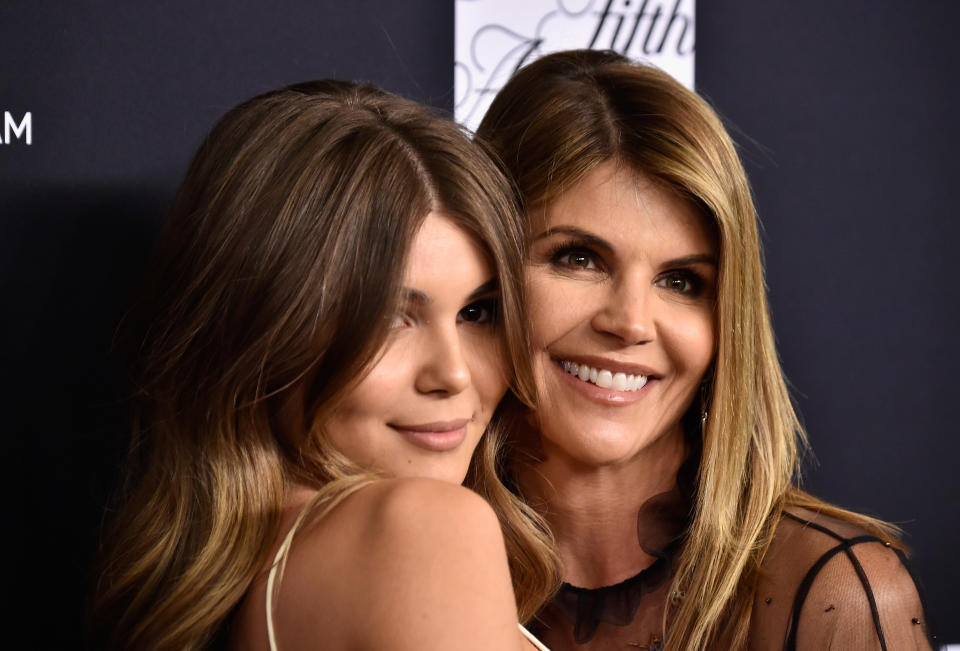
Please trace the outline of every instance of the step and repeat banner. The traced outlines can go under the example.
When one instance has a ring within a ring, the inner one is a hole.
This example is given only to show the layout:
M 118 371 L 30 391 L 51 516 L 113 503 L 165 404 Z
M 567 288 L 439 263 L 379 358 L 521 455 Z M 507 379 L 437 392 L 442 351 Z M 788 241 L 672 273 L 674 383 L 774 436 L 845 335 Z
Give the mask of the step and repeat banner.
M 455 112 L 457 120 L 474 130 L 496 93 L 518 68 L 547 53 L 577 48 L 608 49 L 653 64 L 671 74 L 689 88 L 694 88 L 695 0 L 507 0 L 455 0 Z

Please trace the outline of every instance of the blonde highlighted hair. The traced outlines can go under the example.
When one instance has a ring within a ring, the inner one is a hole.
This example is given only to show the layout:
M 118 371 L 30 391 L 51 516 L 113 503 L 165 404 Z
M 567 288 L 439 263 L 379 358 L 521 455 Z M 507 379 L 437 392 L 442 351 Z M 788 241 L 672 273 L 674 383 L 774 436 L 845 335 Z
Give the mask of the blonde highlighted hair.
M 616 160 L 661 181 L 700 210 L 718 233 L 719 263 L 716 310 L 717 350 L 706 394 L 710 415 L 702 435 L 702 450 L 693 512 L 672 591 L 686 594 L 678 607 L 665 612 L 666 649 L 698 650 L 720 644 L 739 649 L 746 644 L 756 583 L 762 563 L 785 505 L 803 506 L 859 524 L 889 541 L 896 529 L 878 521 L 830 506 L 796 488 L 800 453 L 807 443 L 789 396 L 775 347 L 766 294 L 754 203 L 742 164 L 721 121 L 705 101 L 658 69 L 634 63 L 614 52 L 583 50 L 550 54 L 520 70 L 497 95 L 476 134 L 491 145 L 516 183 L 523 209 L 529 215 L 549 203 L 605 161 Z
M 136 421 L 121 506 L 105 530 L 91 609 L 91 634 L 97 648 L 196 649 L 210 644 L 267 560 L 287 488 L 293 481 L 319 490 L 318 513 L 370 477 L 333 448 L 322 435 L 323 418 L 374 361 L 396 310 L 407 252 L 421 221 L 432 210 L 440 210 L 478 239 L 499 277 L 503 352 L 518 371 L 512 389 L 525 400 L 532 394 L 520 283 L 523 238 L 510 188 L 490 158 L 450 121 L 421 106 L 367 85 L 317 80 L 254 97 L 228 112 L 199 147 L 163 231 L 143 298 L 124 325 L 136 383 Z M 521 616 L 530 617 L 554 587 L 553 551 L 539 518 L 496 480 L 501 438 L 497 415 L 474 457 L 468 480 L 492 504 L 502 520 Z M 279 433 L 277 410 L 284 397 L 306 380 L 306 436 L 293 439 Z

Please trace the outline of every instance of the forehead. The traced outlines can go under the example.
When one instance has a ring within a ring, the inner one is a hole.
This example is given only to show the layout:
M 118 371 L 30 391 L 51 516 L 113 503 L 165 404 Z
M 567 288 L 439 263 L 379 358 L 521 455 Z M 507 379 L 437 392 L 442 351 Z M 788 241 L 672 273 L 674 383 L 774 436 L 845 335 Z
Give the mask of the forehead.
M 686 247 L 715 252 L 716 242 L 713 225 L 693 202 L 685 198 L 661 181 L 612 159 L 595 168 L 579 181 L 561 194 L 536 215 L 532 215 L 535 233 L 568 226 L 583 230 L 625 246 L 642 242 L 648 245 L 657 240 L 676 242 Z
M 436 290 L 448 287 L 455 289 L 468 285 L 467 291 L 471 291 L 478 285 L 489 279 L 493 274 L 486 251 L 472 234 L 468 232 L 450 217 L 439 211 L 431 211 L 424 219 L 412 242 L 403 283 L 410 287 Z

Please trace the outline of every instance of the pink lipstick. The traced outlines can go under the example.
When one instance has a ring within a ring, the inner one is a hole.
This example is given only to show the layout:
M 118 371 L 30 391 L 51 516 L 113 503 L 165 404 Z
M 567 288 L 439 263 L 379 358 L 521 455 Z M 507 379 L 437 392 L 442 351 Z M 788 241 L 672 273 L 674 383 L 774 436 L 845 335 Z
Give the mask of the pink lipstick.
M 390 427 L 399 433 L 412 443 L 424 449 L 439 452 L 453 450 L 463 443 L 466 437 L 466 430 L 470 419 L 457 419 L 459 420 L 442 421 L 420 424 L 390 424 Z

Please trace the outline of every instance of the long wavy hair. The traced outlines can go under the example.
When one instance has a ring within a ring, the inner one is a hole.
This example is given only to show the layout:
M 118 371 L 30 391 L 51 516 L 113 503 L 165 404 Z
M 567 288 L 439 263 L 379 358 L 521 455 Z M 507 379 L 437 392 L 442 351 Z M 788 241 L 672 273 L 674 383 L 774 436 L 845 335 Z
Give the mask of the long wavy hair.
M 286 490 L 294 481 L 321 491 L 314 504 L 328 506 L 370 477 L 331 446 L 318 425 L 294 440 L 282 434 L 277 412 L 286 395 L 308 379 L 305 424 L 319 424 L 376 359 L 397 306 L 408 249 L 425 215 L 439 209 L 478 240 L 490 258 L 500 282 L 499 324 L 503 353 L 517 370 L 512 392 L 528 401 L 533 392 L 522 316 L 521 269 L 523 238 L 511 189 L 489 156 L 453 123 L 426 108 L 370 86 L 318 80 L 259 95 L 229 111 L 206 137 L 190 166 L 163 231 L 141 301 L 124 325 L 136 386 L 134 435 L 119 509 L 105 529 L 91 609 L 91 636 L 99 648 L 196 649 L 210 644 L 267 560 L 265 556 L 275 539 Z M 540 519 L 497 481 L 501 435 L 497 414 L 472 461 L 467 482 L 491 502 L 503 523 L 520 616 L 530 617 L 554 587 L 553 551 Z
M 719 268 L 716 307 L 716 354 L 706 394 L 710 414 L 702 435 L 702 451 L 692 516 L 672 591 L 686 594 L 677 608 L 665 609 L 666 648 L 692 650 L 711 648 L 722 640 L 734 648 L 745 646 L 759 570 L 785 505 L 805 506 L 858 524 L 890 541 L 895 527 L 824 503 L 797 489 L 800 452 L 806 448 L 806 437 L 790 399 L 776 351 L 766 295 L 755 208 L 746 175 L 729 135 L 711 107 L 698 96 L 658 69 L 633 63 L 617 53 L 582 50 L 547 55 L 519 71 L 495 98 L 476 135 L 491 145 L 515 181 L 524 212 L 529 215 L 543 208 L 605 161 L 615 159 L 665 183 L 715 224 L 719 239 Z

